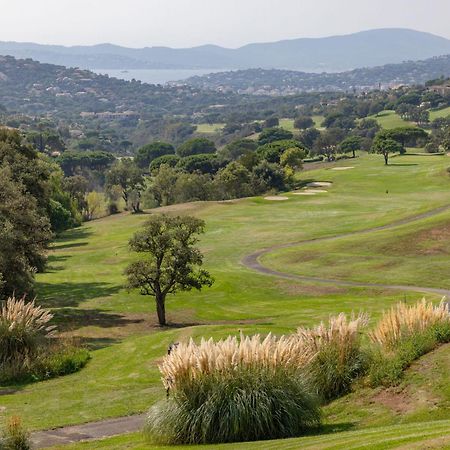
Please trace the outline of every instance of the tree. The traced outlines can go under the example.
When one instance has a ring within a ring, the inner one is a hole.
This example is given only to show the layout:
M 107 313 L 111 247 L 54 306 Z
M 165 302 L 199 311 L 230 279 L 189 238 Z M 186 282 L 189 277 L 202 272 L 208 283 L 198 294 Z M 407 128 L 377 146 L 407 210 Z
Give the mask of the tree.
M 280 158 L 283 153 L 288 149 L 292 148 L 296 148 L 304 153 L 303 159 L 306 155 L 307 151 L 304 149 L 303 144 L 298 141 L 291 139 L 283 140 L 276 141 L 260 146 L 257 150 L 257 154 L 261 160 L 265 160 L 271 163 L 280 163 Z
M 182 158 L 178 162 L 176 167 L 179 169 L 189 173 L 196 172 L 207 173 L 211 174 L 215 173 L 218 169 L 220 164 L 217 159 L 217 155 L 213 154 L 197 154 Z
M 106 189 L 109 190 L 113 188 L 113 186 L 119 186 L 122 190 L 122 196 L 127 206 L 132 208 L 135 213 L 140 212 L 140 201 L 141 193 L 144 187 L 144 178 L 141 171 L 134 163 L 131 159 L 121 159 L 115 163 L 107 173 L 106 176 Z
M 137 150 L 136 155 L 134 160 L 136 164 L 139 168 L 147 170 L 151 162 L 157 158 L 166 155 L 175 155 L 175 149 L 171 144 L 163 142 L 157 141 L 152 143 L 145 145 Z
M 356 151 L 361 149 L 361 147 L 362 139 L 358 136 L 349 136 L 343 140 L 340 144 L 340 148 L 343 153 L 348 153 L 352 152 L 352 157 L 355 158 L 355 153 Z
M 270 117 L 266 119 L 264 123 L 264 128 L 268 128 L 277 127 L 279 126 L 279 119 L 276 117 Z
M 267 144 L 275 141 L 282 140 L 293 139 L 293 133 L 282 128 L 267 128 L 262 131 L 258 139 L 258 143 L 261 145 Z
M 158 170 L 160 166 L 164 164 L 169 166 L 171 167 L 175 167 L 180 160 L 180 157 L 176 155 L 164 155 L 154 159 L 150 164 L 149 168 L 151 173 Z
M 211 154 L 216 152 L 216 148 L 214 142 L 208 139 L 204 138 L 194 138 L 185 142 L 177 148 L 177 156 L 184 157 L 201 154 Z
M 249 195 L 251 195 L 251 185 L 250 187 L 251 175 L 249 170 L 237 161 L 233 161 L 218 172 L 214 180 L 219 195 L 221 199 L 226 199 L 237 198 Z
M 291 147 L 283 152 L 280 158 L 280 165 L 286 168 L 291 168 L 293 171 L 302 169 L 303 158 L 304 159 L 306 155 L 306 151 L 298 147 Z
M 176 195 L 176 185 L 179 175 L 178 171 L 166 164 L 162 164 L 152 179 L 152 181 L 149 190 L 159 206 L 166 206 L 175 203 Z
M 220 158 L 226 160 L 230 160 L 230 161 L 239 159 L 242 156 L 256 150 L 257 146 L 258 146 L 256 142 L 250 139 L 241 139 L 231 142 L 217 152 Z
M 43 270 L 46 262 L 46 249 L 52 236 L 48 218 L 42 215 L 38 208 L 37 201 L 31 194 L 27 192 L 25 186 L 20 182 L 15 181 L 10 167 L 0 167 L 1 188 L 0 193 L 0 280 L 0 299 L 12 294 L 21 295 L 32 291 L 34 273 L 38 272 Z
M 294 128 L 304 130 L 313 127 L 314 123 L 313 119 L 311 117 L 307 116 L 300 116 L 295 119 L 294 124 Z
M 86 201 L 85 218 L 88 221 L 94 219 L 96 214 L 100 211 L 103 203 L 103 195 L 95 191 L 87 193 L 85 201 Z
M 323 132 L 322 132 L 314 144 L 314 153 L 326 156 L 328 161 L 333 161 L 337 148 L 338 144 L 345 138 L 345 132 L 338 128 L 331 128 Z
M 388 165 L 389 154 L 392 153 L 401 152 L 403 148 L 401 144 L 394 140 L 390 138 L 386 138 L 379 134 L 374 140 L 372 148 L 372 151 L 383 155 L 384 157 L 385 165 Z
M 153 296 L 155 300 L 159 326 L 166 326 L 166 312 L 165 307 L 167 294 L 174 294 L 179 291 L 188 291 L 194 288 L 200 290 L 205 286 L 213 285 L 213 280 L 208 272 L 201 268 L 203 261 L 203 255 L 195 245 L 198 241 L 198 235 L 204 232 L 204 221 L 194 217 L 184 216 L 153 215 L 145 224 L 143 229 L 135 234 L 129 243 L 131 250 L 140 253 L 144 253 L 146 257 L 129 265 L 125 272 L 129 289 L 139 289 L 141 294 Z

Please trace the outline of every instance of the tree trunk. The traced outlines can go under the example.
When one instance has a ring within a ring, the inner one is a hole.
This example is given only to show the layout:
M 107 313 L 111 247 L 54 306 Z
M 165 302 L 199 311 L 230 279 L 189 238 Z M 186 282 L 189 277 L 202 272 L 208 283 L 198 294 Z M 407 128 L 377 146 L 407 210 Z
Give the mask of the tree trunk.
M 157 296 L 156 295 L 155 301 L 156 299 L 156 304 L 158 320 L 160 326 L 165 326 L 166 324 L 165 303 L 165 296 L 161 295 Z
M 389 157 L 388 153 L 384 153 L 385 166 L 386 165 L 388 165 L 388 157 Z
M 355 150 L 353 150 L 353 158 L 357 157 L 355 155 Z

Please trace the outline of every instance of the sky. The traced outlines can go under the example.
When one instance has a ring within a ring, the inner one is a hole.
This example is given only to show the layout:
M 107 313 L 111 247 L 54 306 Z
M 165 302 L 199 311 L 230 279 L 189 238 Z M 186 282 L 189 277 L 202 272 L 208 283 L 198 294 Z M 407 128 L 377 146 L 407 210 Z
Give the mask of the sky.
M 392 27 L 411 28 L 432 33 L 450 38 L 450 0 L 0 0 L 1 9 L 0 22 L 0 41 L 37 42 L 47 44 L 76 45 L 88 45 L 108 42 L 129 47 L 157 46 L 186 47 L 207 44 L 215 44 L 233 48 L 253 42 L 263 42 L 302 37 L 318 37 L 350 33 L 369 29 Z

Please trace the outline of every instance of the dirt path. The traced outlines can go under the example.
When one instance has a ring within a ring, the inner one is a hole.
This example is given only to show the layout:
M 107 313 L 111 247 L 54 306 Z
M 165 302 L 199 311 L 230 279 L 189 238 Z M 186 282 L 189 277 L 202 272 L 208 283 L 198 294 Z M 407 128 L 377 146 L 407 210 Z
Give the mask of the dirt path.
M 40 431 L 32 433 L 31 437 L 33 448 L 38 449 L 63 446 L 72 443 L 84 440 L 97 439 L 134 432 L 142 430 L 146 416 L 142 414 L 118 418 L 104 420 L 102 421 L 58 428 L 52 430 Z
M 304 276 L 277 271 L 264 266 L 259 261 L 260 257 L 273 251 L 285 248 L 295 247 L 312 243 L 330 241 L 353 236 L 361 235 L 393 228 L 435 216 L 445 211 L 450 210 L 450 205 L 446 205 L 417 215 L 412 216 L 384 225 L 357 231 L 345 233 L 337 235 L 310 239 L 302 241 L 285 244 L 281 244 L 262 249 L 244 257 L 241 262 L 246 267 L 263 274 L 288 279 L 312 282 L 331 284 L 338 286 L 363 287 L 389 289 L 403 291 L 409 291 L 438 294 L 450 298 L 450 290 L 437 288 L 406 285 L 394 285 L 379 283 L 371 283 L 331 279 L 316 277 Z

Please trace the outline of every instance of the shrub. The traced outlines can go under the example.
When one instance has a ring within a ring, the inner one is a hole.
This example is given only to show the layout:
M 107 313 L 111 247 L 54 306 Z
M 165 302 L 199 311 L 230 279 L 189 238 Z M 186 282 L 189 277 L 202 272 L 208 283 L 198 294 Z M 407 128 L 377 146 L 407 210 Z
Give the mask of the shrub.
M 258 335 L 251 337 L 230 337 L 223 341 L 203 340 L 197 346 L 192 340 L 185 344 L 180 344 L 165 358 L 160 366 L 164 385 L 172 398 L 153 406 L 150 411 L 146 429 L 147 436 L 155 443 L 176 444 L 193 444 L 244 441 L 296 436 L 319 424 L 320 416 L 317 398 L 311 391 L 305 369 L 315 355 L 300 340 L 292 337 L 282 337 L 278 339 L 271 335 L 262 340 Z
M 74 373 L 82 369 L 90 359 L 90 355 L 88 350 L 73 342 L 65 341 L 61 342 L 59 341 L 46 348 L 46 352 L 42 352 L 36 360 L 31 369 L 28 378 L 39 381 L 69 374 Z
M 365 370 L 367 358 L 361 347 L 361 330 L 368 324 L 368 316 L 362 315 L 348 319 L 343 312 L 337 316 L 330 317 L 328 325 L 322 323 L 313 329 L 301 328 L 297 330 L 297 337 L 309 351 L 315 355 L 311 363 L 311 377 L 317 391 L 324 400 L 329 400 L 349 391 L 353 380 Z
M 29 441 L 29 435 L 26 430 L 24 430 L 20 417 L 14 416 L 9 419 L 3 432 L 0 441 L 0 450 L 31 450 L 31 445 Z
M 13 296 L 6 300 L 0 309 L 0 361 L 1 365 L 13 366 L 20 370 L 22 368 L 31 364 L 32 359 L 36 356 L 40 342 L 51 335 L 55 327 L 48 325 L 53 316 L 50 312 L 36 305 L 34 301 L 27 303 L 25 296 L 18 300 Z

